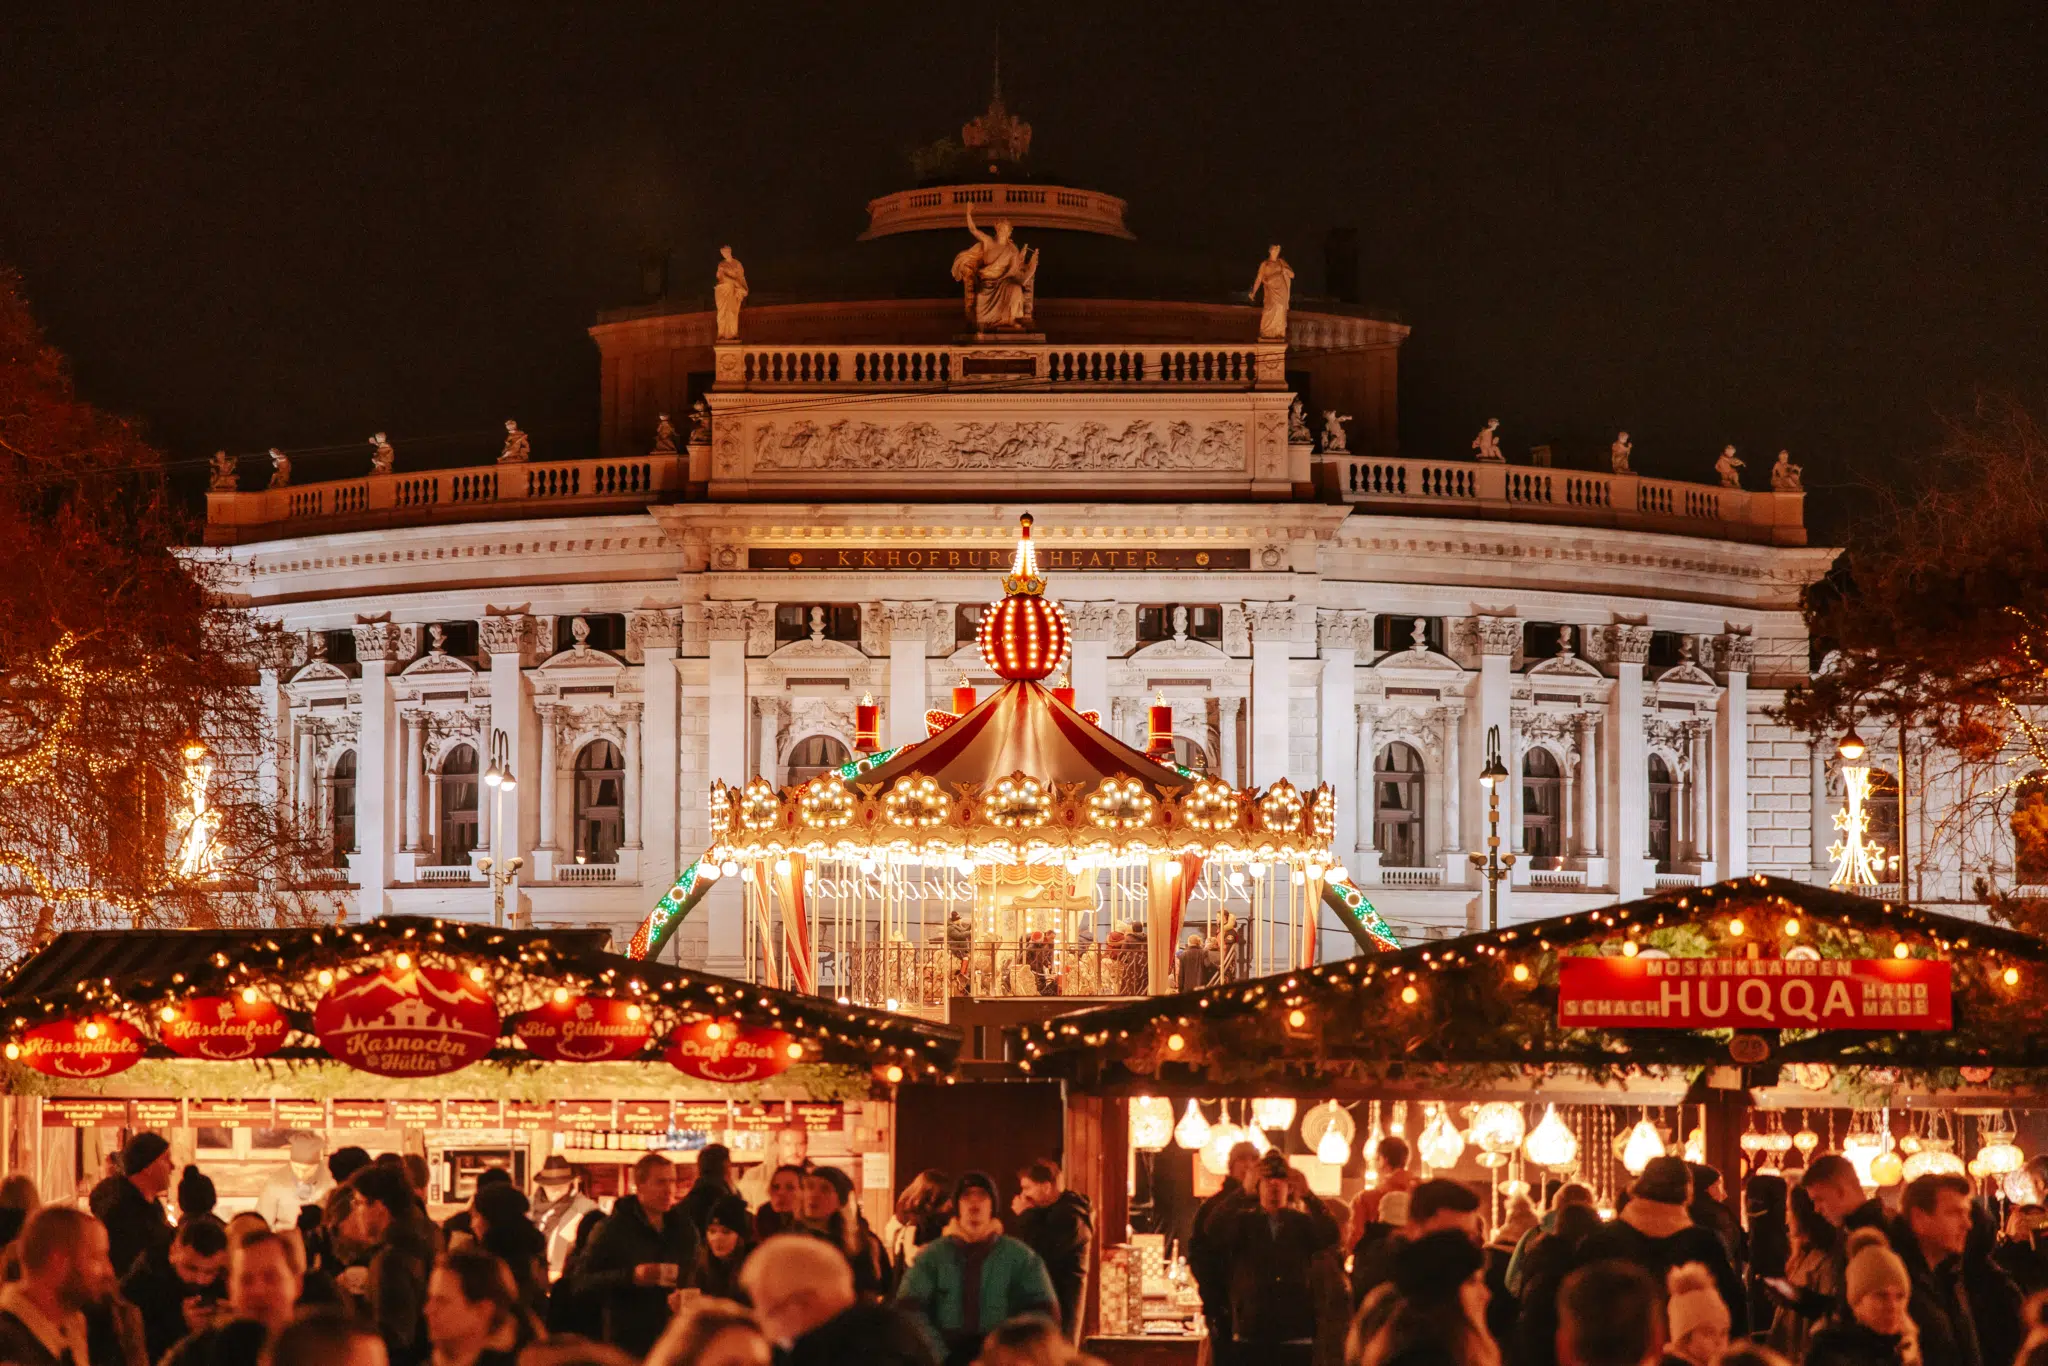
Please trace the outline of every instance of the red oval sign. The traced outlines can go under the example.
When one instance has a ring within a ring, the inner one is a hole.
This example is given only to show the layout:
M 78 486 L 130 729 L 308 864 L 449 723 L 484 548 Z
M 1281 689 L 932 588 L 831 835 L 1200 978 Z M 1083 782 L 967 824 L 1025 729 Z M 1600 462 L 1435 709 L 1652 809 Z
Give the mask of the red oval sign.
M 259 998 L 254 1003 L 237 998 L 207 996 L 192 998 L 174 1005 L 172 1018 L 160 1021 L 158 1034 L 165 1047 L 183 1057 L 202 1060 L 233 1061 L 268 1057 L 281 1047 L 291 1026 L 285 1017 L 270 1000 Z
M 763 1028 L 742 1028 L 729 1023 L 700 1022 L 681 1028 L 671 1035 L 665 1057 L 672 1066 L 691 1076 L 722 1083 L 737 1083 L 761 1080 L 778 1074 L 790 1067 L 791 1036 L 779 1030 Z
M 549 1061 L 576 1062 L 624 1061 L 637 1055 L 649 1040 L 651 1030 L 644 1008 L 628 1002 L 606 997 L 574 996 L 563 1002 L 553 1002 L 515 1017 L 513 1032 L 536 1057 Z
M 500 1015 L 485 990 L 457 971 L 430 968 L 388 969 L 339 978 L 314 1009 L 314 1027 L 323 1047 L 338 1060 L 375 1075 L 397 1077 L 438 1075 L 456 1071 L 485 1057 L 498 1040 Z
M 105 1077 L 125 1070 L 141 1059 L 146 1045 L 141 1031 L 126 1021 L 103 1015 L 49 1021 L 26 1030 L 19 1043 L 20 1061 L 48 1076 L 72 1079 L 91 1079 Z

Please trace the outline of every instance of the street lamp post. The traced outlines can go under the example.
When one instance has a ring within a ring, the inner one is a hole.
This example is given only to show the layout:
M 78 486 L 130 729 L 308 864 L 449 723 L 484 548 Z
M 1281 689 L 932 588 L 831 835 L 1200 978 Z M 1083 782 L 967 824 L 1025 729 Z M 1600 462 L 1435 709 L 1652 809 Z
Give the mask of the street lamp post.
M 1488 834 L 1485 851 L 1469 853 L 1470 862 L 1488 882 L 1488 930 L 1499 930 L 1498 896 L 1500 883 L 1509 876 L 1517 857 L 1513 851 L 1502 851 L 1499 831 L 1500 815 L 1500 786 L 1510 775 L 1502 760 L 1499 727 L 1494 725 L 1488 729 L 1486 762 L 1478 778 L 1488 791 Z
M 504 798 L 518 786 L 510 765 L 508 740 L 503 730 L 493 733 L 491 762 L 482 779 L 491 792 L 489 807 L 491 814 L 490 855 L 478 860 L 479 868 L 489 876 L 492 889 L 494 928 L 506 926 L 505 905 L 508 887 L 512 895 L 514 928 L 524 928 L 524 917 L 517 906 L 517 878 L 524 859 L 518 855 L 504 856 L 502 847 L 505 827 Z

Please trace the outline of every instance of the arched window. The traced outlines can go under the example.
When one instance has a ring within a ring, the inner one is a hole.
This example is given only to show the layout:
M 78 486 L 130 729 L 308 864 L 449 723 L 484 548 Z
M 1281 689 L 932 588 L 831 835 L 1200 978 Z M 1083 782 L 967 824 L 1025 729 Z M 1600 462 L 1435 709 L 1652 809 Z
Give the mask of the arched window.
M 578 863 L 616 864 L 618 847 L 623 841 L 623 796 L 625 776 L 622 755 L 609 741 L 599 740 L 584 746 L 575 759 L 575 853 Z
M 1670 769 L 1659 755 L 1652 754 L 1648 760 L 1648 850 L 1658 873 L 1670 872 L 1671 862 L 1673 797 L 1673 782 Z
M 1880 766 L 1873 766 L 1870 777 L 1870 787 L 1865 804 L 1866 819 L 1865 840 L 1879 849 L 1871 858 L 1872 870 L 1881 883 L 1897 881 L 1901 815 L 1899 786 L 1894 772 Z
M 355 850 L 356 777 L 357 763 L 353 750 L 340 754 L 329 774 L 329 829 L 333 867 L 347 867 L 347 854 Z
M 1524 760 L 1522 834 L 1522 849 L 1534 867 L 1555 868 L 1563 853 L 1561 837 L 1561 769 L 1552 752 L 1539 746 L 1529 749 Z
M 1412 746 L 1399 742 L 1389 744 L 1379 756 L 1375 777 L 1375 839 L 1383 867 L 1421 867 L 1424 863 L 1424 834 L 1423 821 L 1424 779 L 1422 759 Z
M 438 778 L 440 822 L 438 857 L 442 865 L 465 864 L 478 843 L 478 762 L 476 748 L 466 744 L 454 747 L 444 758 Z
M 827 771 L 840 767 L 853 757 L 841 741 L 829 735 L 813 734 L 798 740 L 788 753 L 786 766 L 787 784 L 798 787 Z
M 2048 884 L 2048 776 L 2037 772 L 2018 787 L 2010 823 L 2014 841 L 2014 883 L 2032 887 Z M 1897 851 L 1886 849 L 1888 855 Z

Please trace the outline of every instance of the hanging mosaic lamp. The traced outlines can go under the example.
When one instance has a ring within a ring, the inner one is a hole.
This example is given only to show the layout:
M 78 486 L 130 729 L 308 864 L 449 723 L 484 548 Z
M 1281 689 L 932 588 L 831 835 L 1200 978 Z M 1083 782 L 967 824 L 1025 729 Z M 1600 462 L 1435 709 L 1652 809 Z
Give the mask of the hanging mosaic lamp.
M 1254 1126 L 1263 1129 L 1285 1131 L 1291 1127 L 1297 1110 L 1296 1101 L 1290 1098 L 1261 1097 L 1251 1101 L 1251 1113 Z
M 1201 1151 L 1211 1136 L 1211 1127 L 1203 1115 L 1197 1101 L 1190 1099 L 1183 1115 L 1174 1130 L 1174 1141 L 1183 1148 L 1193 1151 Z
M 1524 1155 L 1533 1163 L 1554 1170 L 1568 1169 L 1577 1163 L 1579 1150 L 1578 1139 L 1558 1114 L 1556 1105 L 1547 1105 L 1543 1118 L 1528 1135 L 1523 1145 Z
M 1471 1122 L 1466 1135 L 1470 1141 L 1489 1154 L 1511 1153 L 1525 1138 L 1526 1126 L 1520 1105 L 1510 1102 L 1491 1102 L 1475 1107 L 1471 1112 Z
M 1431 1168 L 1448 1169 L 1456 1166 L 1465 1148 L 1465 1138 L 1449 1120 L 1447 1107 L 1438 1106 L 1417 1140 L 1416 1151 L 1422 1162 Z
M 1130 1135 L 1133 1146 L 1140 1151 L 1156 1152 L 1164 1149 L 1174 1137 L 1174 1117 L 1170 1102 L 1165 1097 L 1139 1096 L 1130 1101 Z
M 1653 1123 L 1645 1116 L 1629 1133 L 1622 1155 L 1623 1166 L 1633 1175 L 1640 1175 L 1654 1158 L 1665 1155 L 1666 1148 L 1663 1138 Z

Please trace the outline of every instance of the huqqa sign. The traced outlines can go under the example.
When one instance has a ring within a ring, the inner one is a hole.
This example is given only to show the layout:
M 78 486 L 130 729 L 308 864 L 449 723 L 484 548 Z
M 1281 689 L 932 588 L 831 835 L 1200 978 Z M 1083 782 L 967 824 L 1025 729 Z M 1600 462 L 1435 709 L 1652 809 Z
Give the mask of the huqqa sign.
M 536 1057 L 549 1061 L 576 1062 L 602 1062 L 627 1060 L 637 1055 L 651 1036 L 645 1009 L 627 1002 L 603 997 L 575 996 L 522 1013 L 514 1019 L 513 1032 Z
M 183 1001 L 169 1007 L 173 1015 L 159 1024 L 158 1034 L 165 1047 L 181 1056 L 197 1060 L 234 1061 L 257 1059 L 270 1056 L 281 1047 L 290 1028 L 286 1018 L 269 1000 L 246 1001 L 238 998 L 203 996 Z
M 1742 959 L 1613 958 L 1580 956 L 1561 959 L 1558 994 L 1559 1023 L 1575 1028 L 1945 1030 L 1952 1027 L 1950 963 L 1919 959 Z
M 744 1028 L 730 1023 L 702 1021 L 681 1028 L 671 1035 L 665 1057 L 671 1065 L 688 1075 L 720 1083 L 741 1083 L 765 1079 L 781 1073 L 793 1062 L 789 1052 L 794 1041 L 783 1031 L 764 1028 Z
M 460 973 L 442 968 L 391 968 L 340 978 L 315 1007 L 314 1027 L 323 1047 L 334 1057 L 358 1069 L 380 1076 L 409 1077 L 440 1075 L 458 1070 L 485 1057 L 497 1042 L 501 1019 L 486 990 Z
M 133 1024 L 110 1016 L 96 1015 L 51 1021 L 25 1030 L 19 1043 L 19 1060 L 42 1074 L 66 1079 L 97 1079 L 124 1071 L 141 1059 L 145 1048 L 144 1036 Z

